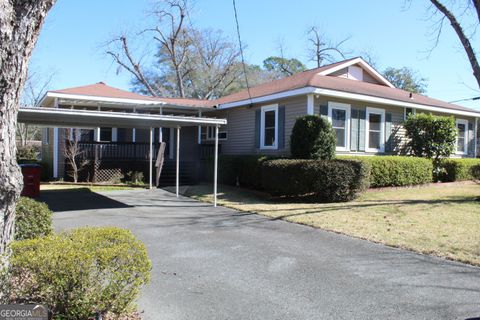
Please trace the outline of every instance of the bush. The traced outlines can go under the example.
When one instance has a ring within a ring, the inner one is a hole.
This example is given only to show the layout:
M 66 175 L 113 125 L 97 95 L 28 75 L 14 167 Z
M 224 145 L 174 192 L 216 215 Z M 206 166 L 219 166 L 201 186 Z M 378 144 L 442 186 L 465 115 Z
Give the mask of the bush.
M 103 315 L 110 313 L 117 315 L 131 312 L 141 287 L 149 281 L 151 265 L 144 245 L 128 230 L 110 227 L 111 228 L 80 228 L 67 233 L 35 239 L 13 242 L 9 273 L 9 303 L 39 303 L 48 306 L 52 311 L 55 319 L 89 319 L 97 313 Z
M 457 128 L 453 116 L 448 117 L 444 116 L 435 116 L 431 114 L 421 114 L 409 115 L 405 123 L 406 137 L 410 140 L 408 144 L 413 155 L 419 157 L 425 157 L 433 160 L 434 171 L 435 179 L 437 179 L 440 172 L 440 163 L 442 158 L 448 158 L 454 152 L 457 138 Z
M 334 158 L 336 145 L 336 137 L 331 124 L 326 120 L 317 115 L 308 115 L 297 118 L 292 130 L 291 139 L 291 153 L 293 158 L 300 159 L 318 159 L 329 160 Z
M 268 159 L 268 157 L 261 155 L 219 155 L 218 178 L 219 183 L 236 186 L 237 184 L 243 187 L 247 187 L 257 189 L 261 189 L 262 163 Z M 205 180 L 210 181 L 213 177 L 213 160 L 209 159 L 206 165 Z
M 446 159 L 442 161 L 441 166 L 443 170 L 440 177 L 441 181 L 445 182 L 449 182 L 470 180 L 474 180 L 478 179 L 478 174 L 480 170 L 480 159 L 468 159 Z
M 37 160 L 40 152 L 38 147 L 28 145 L 23 147 L 19 146 L 17 149 L 17 160 Z
M 367 189 L 368 185 L 370 169 L 368 164 L 352 160 L 304 160 L 283 159 L 279 160 L 270 160 L 263 163 L 262 185 L 265 190 L 273 195 L 293 197 L 306 197 L 316 201 L 327 202 L 333 202 L 348 201 L 356 198 L 359 194 Z
M 432 182 L 433 165 L 431 160 L 423 158 L 413 157 L 391 156 L 348 156 L 341 158 L 358 160 L 367 163 L 371 165 L 370 184 L 371 187 L 381 187 L 404 186 L 418 185 Z
M 16 206 L 15 227 L 15 240 L 19 240 L 32 239 L 50 235 L 52 232 L 52 212 L 45 203 L 39 202 L 29 198 L 21 197 Z

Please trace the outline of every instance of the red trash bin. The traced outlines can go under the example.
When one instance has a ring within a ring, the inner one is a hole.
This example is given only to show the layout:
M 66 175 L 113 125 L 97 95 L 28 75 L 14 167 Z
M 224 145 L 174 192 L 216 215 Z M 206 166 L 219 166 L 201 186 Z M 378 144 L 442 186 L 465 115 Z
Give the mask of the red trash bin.
M 23 174 L 24 186 L 21 195 L 32 198 L 40 196 L 40 184 L 41 170 L 41 166 L 37 164 L 21 164 L 20 166 Z

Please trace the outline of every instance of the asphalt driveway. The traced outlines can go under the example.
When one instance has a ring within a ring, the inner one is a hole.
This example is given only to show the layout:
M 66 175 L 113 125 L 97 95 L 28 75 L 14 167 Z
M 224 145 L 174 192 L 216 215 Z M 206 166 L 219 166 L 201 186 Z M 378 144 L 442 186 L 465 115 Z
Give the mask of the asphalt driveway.
M 147 246 L 153 265 L 151 284 L 145 290 L 138 304 L 146 319 L 361 319 L 480 319 L 480 268 L 473 267 L 391 248 L 316 229 L 223 208 L 217 208 L 186 198 L 177 199 L 174 195 L 163 190 L 118 191 L 95 194 L 86 192 L 75 194 L 48 194 L 45 199 L 55 209 L 54 224 L 57 230 L 87 225 L 124 227 L 133 231 Z

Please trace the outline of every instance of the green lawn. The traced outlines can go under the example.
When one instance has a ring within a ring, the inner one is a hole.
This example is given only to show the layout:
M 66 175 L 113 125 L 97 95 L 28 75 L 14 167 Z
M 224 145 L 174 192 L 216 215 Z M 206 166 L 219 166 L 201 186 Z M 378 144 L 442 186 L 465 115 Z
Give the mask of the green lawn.
M 273 218 L 307 225 L 393 246 L 473 264 L 480 266 L 480 186 L 472 182 L 463 183 L 443 184 L 409 188 L 372 189 L 353 202 L 328 204 L 310 203 L 294 203 L 272 198 L 265 194 L 244 189 L 226 186 L 219 186 L 219 204 L 243 211 L 253 212 Z M 187 188 L 186 195 L 203 201 L 212 202 L 212 186 L 200 185 Z
M 101 185 L 79 184 L 72 184 L 74 183 L 69 184 L 65 183 L 57 184 L 42 183 L 40 187 L 40 191 L 59 190 L 70 190 L 87 189 L 93 192 L 115 191 L 118 190 L 128 190 L 137 189 L 140 187 L 122 186 Z

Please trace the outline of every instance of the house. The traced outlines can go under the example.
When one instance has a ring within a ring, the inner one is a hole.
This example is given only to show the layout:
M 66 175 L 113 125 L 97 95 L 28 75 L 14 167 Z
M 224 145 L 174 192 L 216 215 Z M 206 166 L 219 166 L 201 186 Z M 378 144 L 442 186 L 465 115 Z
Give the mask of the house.
M 244 154 L 290 155 L 290 135 L 296 118 L 303 115 L 316 114 L 326 118 L 332 123 L 337 139 L 337 154 L 373 155 L 400 154 L 405 152 L 406 141 L 403 123 L 408 114 L 422 112 L 455 116 L 458 132 L 456 157 L 477 157 L 477 120 L 480 116 L 478 111 L 395 88 L 392 84 L 361 58 L 358 57 L 306 71 L 210 101 L 191 99 L 149 97 L 113 88 L 102 83 L 81 87 L 47 92 L 39 106 L 92 110 L 215 117 L 227 119 L 227 124 L 219 129 L 219 139 L 221 154 L 239 155 Z M 105 170 L 119 174 L 129 168 L 133 171 L 130 159 L 145 160 L 145 149 L 149 138 L 148 130 L 116 128 L 77 129 L 77 138 L 90 156 L 94 153 L 93 148 L 102 149 Z M 183 157 L 182 165 L 185 176 L 197 176 L 201 170 L 200 160 L 210 157 L 215 136 L 215 127 L 198 127 L 182 132 L 181 153 Z M 53 168 L 52 175 L 57 178 L 65 177 L 65 163 L 62 154 L 66 138 L 64 129 L 44 129 L 43 158 Z M 174 129 L 155 128 L 154 142 L 165 141 L 167 145 L 166 158 L 173 161 L 176 137 Z M 102 177 L 96 173 L 95 181 L 113 177 L 112 173 L 105 173 Z M 165 176 L 168 181 L 168 162 Z M 136 148 L 132 157 L 132 148 Z

